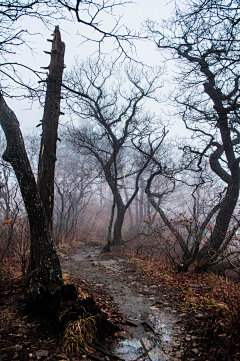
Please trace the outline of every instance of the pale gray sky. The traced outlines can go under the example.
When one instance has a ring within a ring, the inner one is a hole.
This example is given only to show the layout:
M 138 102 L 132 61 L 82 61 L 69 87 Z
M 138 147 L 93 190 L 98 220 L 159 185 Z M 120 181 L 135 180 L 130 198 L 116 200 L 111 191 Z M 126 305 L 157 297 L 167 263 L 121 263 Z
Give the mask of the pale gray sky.
M 137 0 L 136 2 L 119 8 L 119 14 L 123 14 L 122 21 L 128 28 L 139 31 L 143 22 L 148 19 L 154 20 L 159 22 L 163 19 L 167 19 L 173 10 L 173 2 L 168 0 Z M 54 29 L 55 23 L 53 25 L 51 30 L 45 29 L 42 24 L 33 18 L 25 18 L 24 28 L 27 25 L 29 32 L 37 34 L 29 38 L 30 44 L 34 49 L 34 53 L 25 47 L 16 54 L 14 60 L 25 64 L 37 70 L 41 67 L 49 65 L 49 55 L 44 54 L 44 50 L 50 50 L 51 44 L 46 40 L 51 37 L 51 33 Z M 62 38 L 66 45 L 65 63 L 69 71 L 76 55 L 82 60 L 94 53 L 97 49 L 95 43 L 89 42 L 82 45 L 82 39 L 77 33 L 90 36 L 92 30 L 83 25 L 64 21 L 59 24 L 61 32 Z M 17 101 L 13 99 L 7 100 L 10 107 L 14 110 L 19 120 L 22 129 L 33 128 L 37 125 L 42 116 L 42 111 L 36 101 L 32 106 L 32 110 L 26 100 Z M 139 60 L 149 65 L 160 65 L 160 54 L 156 49 L 154 45 L 146 41 L 145 42 L 139 41 L 136 45 Z M 102 50 L 111 53 L 112 49 L 112 45 L 109 41 Z M 24 72 L 25 80 L 30 79 L 35 80 L 34 76 L 28 72 Z M 107 25 L 111 26 L 111 17 L 105 19 Z M 153 108 L 156 113 L 161 110 L 162 105 Z M 60 121 L 64 121 L 63 116 Z

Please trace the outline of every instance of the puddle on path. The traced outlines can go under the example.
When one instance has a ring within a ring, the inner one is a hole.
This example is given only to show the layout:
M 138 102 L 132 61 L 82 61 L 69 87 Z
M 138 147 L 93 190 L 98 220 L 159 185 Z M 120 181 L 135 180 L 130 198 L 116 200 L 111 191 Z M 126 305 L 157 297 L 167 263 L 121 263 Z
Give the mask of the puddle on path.
M 157 361 L 161 361 L 170 360 L 168 353 L 171 353 L 173 351 L 174 341 L 174 331 L 173 326 L 176 321 L 176 317 L 172 316 L 171 312 L 160 310 L 153 313 L 149 314 L 148 318 L 152 325 L 153 325 L 154 333 L 149 331 L 145 331 L 145 336 L 140 338 L 136 337 L 131 338 L 121 341 L 115 345 L 113 345 L 111 349 L 114 354 L 123 360 L 128 361 L 141 360 Z
M 139 360 L 158 361 L 177 360 L 176 353 L 174 350 L 175 343 L 179 338 L 181 330 L 180 326 L 175 328 L 178 317 L 169 307 L 161 308 L 154 307 L 154 297 L 157 297 L 157 289 L 152 295 L 148 296 L 143 294 L 140 287 L 134 289 L 133 284 L 127 283 L 128 275 L 124 271 L 127 267 L 125 260 L 119 259 L 102 260 L 98 256 L 102 247 L 90 247 L 72 256 L 67 268 L 80 278 L 88 280 L 97 286 L 107 285 L 106 286 L 113 298 L 114 302 L 118 304 L 119 309 L 125 317 L 136 321 L 137 327 L 128 325 L 125 327 L 129 337 L 118 341 L 118 343 L 112 345 L 110 351 L 122 360 L 129 361 Z M 148 321 L 151 326 L 150 329 L 144 321 Z
M 71 259 L 75 261 L 89 261 L 96 260 L 102 249 L 102 246 L 98 246 L 94 247 L 89 247 L 85 249 L 81 250 L 82 251 L 71 256 Z
M 161 346 L 157 340 L 153 341 L 150 341 L 149 338 L 139 340 L 135 339 L 126 339 L 121 343 L 122 347 L 116 347 L 113 350 L 114 354 L 122 360 L 129 361 L 139 360 L 159 361 L 163 361 L 168 360 L 168 356 L 164 354 Z

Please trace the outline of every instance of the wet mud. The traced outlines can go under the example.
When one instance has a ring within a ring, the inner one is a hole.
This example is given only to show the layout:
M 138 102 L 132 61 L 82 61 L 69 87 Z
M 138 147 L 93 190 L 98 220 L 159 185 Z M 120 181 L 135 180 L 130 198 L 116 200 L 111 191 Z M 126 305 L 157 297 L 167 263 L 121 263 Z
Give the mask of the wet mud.
M 148 285 L 133 273 L 126 260 L 122 258 L 114 257 L 114 259 L 105 259 L 101 257 L 101 247 L 86 247 L 70 257 L 68 260 L 62 260 L 61 264 L 63 271 L 71 276 L 80 278 L 86 281 L 96 289 L 100 289 L 104 287 L 117 305 L 126 322 L 124 330 L 120 332 L 118 342 L 110 346 L 110 351 L 120 359 L 133 361 L 138 360 L 164 361 L 168 360 L 172 361 L 181 360 L 184 352 L 181 346 L 181 340 L 184 333 L 184 326 L 181 320 L 182 315 L 177 310 L 169 301 L 169 295 L 163 293 L 161 285 Z

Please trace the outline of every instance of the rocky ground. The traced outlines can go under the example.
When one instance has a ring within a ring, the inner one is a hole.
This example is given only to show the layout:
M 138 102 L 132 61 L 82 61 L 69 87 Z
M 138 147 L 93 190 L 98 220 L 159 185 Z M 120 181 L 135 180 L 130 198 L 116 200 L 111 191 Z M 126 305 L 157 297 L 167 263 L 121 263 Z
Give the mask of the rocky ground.
M 123 360 L 173 360 L 200 360 L 202 356 L 202 349 L 197 336 L 193 335 L 193 331 L 185 329 L 185 324 L 188 317 L 188 314 L 181 311 L 178 306 L 178 295 L 175 289 L 170 287 L 166 288 L 163 284 L 149 284 L 145 278 L 135 272 L 129 263 L 126 258 L 105 254 L 101 254 L 101 248 L 95 247 L 90 247 L 84 249 L 80 252 L 73 255 L 67 259 L 62 260 L 62 267 L 63 271 L 73 277 L 78 277 L 90 284 L 93 291 L 99 295 L 103 295 L 108 294 L 117 305 L 123 317 L 124 322 L 123 331 L 119 332 L 119 337 L 117 342 L 111 346 L 111 350 L 114 354 Z M 199 312 L 193 316 L 200 320 L 202 316 Z
M 238 328 L 230 319 L 231 315 L 238 315 L 237 308 L 235 313 L 222 302 L 217 301 L 224 293 L 230 298 L 229 288 L 224 289 L 229 283 L 214 286 L 207 284 L 207 276 L 203 275 L 169 275 L 161 272 L 152 277 L 152 271 L 156 270 L 158 264 L 152 264 L 149 268 L 146 262 L 141 264 L 141 259 L 136 260 L 117 249 L 112 253 L 101 253 L 101 247 L 86 246 L 75 250 L 72 255 L 62 258 L 61 263 L 64 275 L 76 284 L 78 288 L 91 295 L 107 318 L 119 328 L 112 332 L 112 337 L 102 337 L 101 344 L 95 343 L 96 352 L 92 354 L 82 352 L 81 355 L 70 355 L 63 351 L 62 344 L 62 335 L 58 334 L 58 330 L 52 330 L 49 324 L 28 316 L 24 312 L 24 293 L 20 278 L 9 278 L 2 288 L 0 311 L 0 361 L 19 360 L 47 360 L 52 361 L 63 360 L 67 361 L 88 360 L 104 361 L 116 360 L 181 361 L 236 361 L 240 359 L 240 348 Z M 233 331 L 229 327 L 228 319 L 234 327 Z M 233 295 L 237 305 L 238 293 Z M 188 309 L 183 309 L 183 303 L 188 304 Z M 198 303 L 204 307 L 195 307 Z M 169 277 L 169 282 L 162 281 Z

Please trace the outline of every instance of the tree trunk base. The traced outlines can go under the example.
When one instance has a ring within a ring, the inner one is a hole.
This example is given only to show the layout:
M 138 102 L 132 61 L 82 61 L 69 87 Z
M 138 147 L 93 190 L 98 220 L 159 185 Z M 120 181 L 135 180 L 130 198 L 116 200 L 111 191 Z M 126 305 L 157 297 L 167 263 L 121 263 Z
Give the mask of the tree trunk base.
M 111 248 L 109 243 L 108 243 L 102 248 L 102 252 L 105 253 L 111 252 Z
M 75 302 L 77 298 L 77 290 L 73 284 L 61 285 L 49 279 L 46 269 L 42 268 L 38 268 L 31 272 L 27 280 L 25 295 L 26 303 L 26 313 L 36 316 L 40 316 L 46 319 L 50 317 L 51 319 L 58 318 L 64 303 Z
M 65 342 L 71 342 L 71 339 L 68 340 L 68 328 L 76 324 L 84 324 L 84 321 L 89 319 L 94 320 L 96 340 L 102 341 L 108 336 L 120 330 L 116 324 L 110 322 L 98 306 L 91 294 L 86 295 L 85 291 L 83 291 L 83 297 L 77 295 L 76 287 L 72 284 L 69 284 L 61 286 L 58 285 L 56 289 L 47 289 L 45 284 L 34 289 L 27 289 L 26 298 L 26 305 L 25 312 L 28 316 L 33 317 L 38 320 L 39 326 L 39 332 L 48 330 L 49 335 L 56 337 L 58 334 L 61 338 L 64 346 Z M 86 328 L 86 341 L 84 337 L 84 343 L 94 349 L 95 347 L 93 343 L 88 340 L 88 332 Z M 83 345 L 83 352 L 85 350 Z
M 113 239 L 111 243 L 111 246 L 123 246 L 124 244 L 123 240 L 122 239 L 118 240 L 120 239 Z

